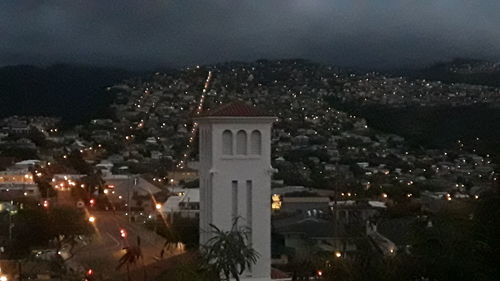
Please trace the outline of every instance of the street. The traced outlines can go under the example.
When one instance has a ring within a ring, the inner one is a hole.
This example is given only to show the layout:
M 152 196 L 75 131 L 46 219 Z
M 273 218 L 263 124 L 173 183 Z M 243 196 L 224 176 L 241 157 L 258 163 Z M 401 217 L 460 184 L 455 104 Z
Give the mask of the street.
M 137 242 L 137 237 L 140 237 L 143 257 L 143 261 L 138 261 L 137 266 L 147 265 L 155 262 L 160 259 L 160 254 L 165 242 L 164 238 L 136 224 L 128 222 L 127 217 L 121 214 L 116 214 L 101 211 L 90 213 L 96 218 L 94 223 L 96 230 L 96 234 L 91 242 L 87 245 L 81 248 L 75 253 L 75 257 L 71 260 L 72 264 L 82 266 L 86 270 L 91 269 L 98 274 L 102 274 L 108 277 L 112 277 L 116 271 L 119 259 L 126 252 L 123 248 L 129 245 L 135 246 Z M 183 247 L 172 247 L 164 253 L 163 258 L 167 258 L 178 254 L 183 253 Z M 121 269 L 122 273 L 125 269 Z
M 124 212 L 102 211 L 95 210 L 91 208 L 86 208 L 85 211 L 89 217 L 94 217 L 95 221 L 91 224 L 95 227 L 95 232 L 89 244 L 77 248 L 74 252 L 74 257 L 68 261 L 68 265 L 74 269 L 87 270 L 92 269 L 95 273 L 111 279 L 115 274 L 126 271 L 123 267 L 119 272 L 116 268 L 120 259 L 125 253 L 124 247 L 137 245 L 137 238 L 140 237 L 143 260 L 138 261 L 135 266 L 147 265 L 158 261 L 184 252 L 182 245 L 174 245 L 166 249 L 162 257 L 160 259 L 160 254 L 164 246 L 166 239 L 149 230 L 139 223 L 129 222 L 127 217 Z M 58 205 L 76 206 L 71 197 L 69 191 L 58 191 Z

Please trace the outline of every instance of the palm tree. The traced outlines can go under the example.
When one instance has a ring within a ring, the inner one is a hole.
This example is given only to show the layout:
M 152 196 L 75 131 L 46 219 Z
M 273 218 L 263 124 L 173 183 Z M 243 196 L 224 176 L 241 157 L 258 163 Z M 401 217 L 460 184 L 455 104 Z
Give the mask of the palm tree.
M 212 271 L 219 275 L 222 279 L 227 281 L 233 278 L 238 281 L 240 280 L 239 276 L 247 269 L 249 269 L 257 260 L 259 255 L 248 243 L 248 229 L 242 227 L 238 227 L 238 219 L 235 219 L 231 229 L 227 231 L 222 230 L 213 225 L 211 225 L 213 236 L 202 249 L 202 255 L 204 262 L 207 266 L 209 271 Z
M 130 272 L 130 265 L 135 265 L 136 262 L 140 259 L 142 263 L 142 265 L 144 272 L 144 280 L 147 280 L 146 271 L 145 272 L 144 261 L 142 251 L 140 247 L 141 243 L 141 240 L 139 236 L 137 238 L 137 244 L 133 246 L 124 247 L 125 253 L 120 259 L 117 268 L 118 271 L 121 267 L 125 265 L 126 266 L 128 281 L 131 281 Z

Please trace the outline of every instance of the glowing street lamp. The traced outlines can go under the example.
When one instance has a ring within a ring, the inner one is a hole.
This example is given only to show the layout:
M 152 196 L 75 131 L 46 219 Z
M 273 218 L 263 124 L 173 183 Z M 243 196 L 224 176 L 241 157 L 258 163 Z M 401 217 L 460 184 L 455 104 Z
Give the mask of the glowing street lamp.
M 161 209 L 162 205 L 159 203 L 158 202 L 155 206 L 156 209 L 159 210 Z
M 90 223 L 94 223 L 96 220 L 97 219 L 93 216 L 90 216 L 88 220 Z

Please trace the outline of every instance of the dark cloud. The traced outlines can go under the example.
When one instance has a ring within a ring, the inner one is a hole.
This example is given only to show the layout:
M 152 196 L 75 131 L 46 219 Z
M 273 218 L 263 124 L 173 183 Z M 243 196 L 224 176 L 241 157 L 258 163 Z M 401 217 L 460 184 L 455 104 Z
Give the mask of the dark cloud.
M 1 0 L 0 8 L 0 64 L 70 62 L 138 66 L 202 64 L 230 60 L 249 60 L 264 58 L 302 57 L 324 62 L 345 65 L 369 67 L 396 67 L 418 65 L 459 56 L 500 60 L 500 1 L 493 0 L 264 0 L 60 0 Z

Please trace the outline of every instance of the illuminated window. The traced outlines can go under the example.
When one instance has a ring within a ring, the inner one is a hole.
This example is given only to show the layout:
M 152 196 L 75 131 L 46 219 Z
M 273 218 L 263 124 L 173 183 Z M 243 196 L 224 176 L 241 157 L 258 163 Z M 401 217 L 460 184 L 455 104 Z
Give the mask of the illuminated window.
M 241 130 L 237 132 L 236 139 L 236 154 L 241 155 L 246 155 L 247 153 L 247 135 L 245 131 Z
M 233 135 L 231 131 L 229 130 L 225 130 L 222 137 L 223 153 L 225 155 L 232 155 L 233 153 Z
M 256 130 L 254 130 L 251 134 L 250 141 L 251 147 L 250 145 L 251 154 L 261 155 L 261 135 L 260 131 Z
M 281 200 L 280 196 L 277 194 L 273 194 L 272 197 L 272 210 L 280 210 L 281 208 L 282 203 Z

